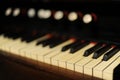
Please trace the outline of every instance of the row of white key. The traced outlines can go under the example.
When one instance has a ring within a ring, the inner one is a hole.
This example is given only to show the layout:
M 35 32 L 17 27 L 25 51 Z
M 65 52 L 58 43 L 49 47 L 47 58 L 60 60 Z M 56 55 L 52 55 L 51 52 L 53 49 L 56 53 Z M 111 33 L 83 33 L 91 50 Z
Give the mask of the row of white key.
M 21 39 L 17 39 L 15 40 L 7 38 L 1 35 L 0 38 L 0 49 L 5 51 L 10 52 L 13 54 L 18 55 L 23 57 L 28 58 L 42 62 L 54 65 L 60 67 L 68 69 L 85 74 L 96 77 L 103 79 L 112 80 L 113 78 L 113 76 L 112 76 L 108 79 L 107 75 L 108 76 L 113 75 L 113 70 L 120 62 L 119 60 L 120 52 L 119 52 L 110 59 L 111 60 L 106 61 L 102 61 L 102 56 L 97 59 L 92 59 L 93 54 L 89 55 L 91 56 L 85 57 L 83 55 L 85 50 L 86 50 L 94 46 L 96 44 L 91 43 L 87 46 L 78 51 L 73 54 L 69 53 L 69 50 L 65 51 L 66 52 L 61 52 L 61 48 L 66 45 L 74 42 L 75 41 L 71 39 L 59 45 L 54 48 L 49 48 L 48 46 L 44 48 L 40 45 L 37 46 L 35 45 L 38 41 L 47 39 L 48 37 L 49 36 L 44 36 L 38 39 L 33 41 L 30 43 L 22 42 Z M 107 71 L 110 70 L 111 68 L 111 72 L 109 71 L 110 74 L 109 75 Z M 111 65 L 115 64 L 116 62 L 117 64 L 113 66 Z M 117 62 L 116 61 L 117 59 Z
M 46 35 L 33 41 L 30 43 L 25 42 L 21 41 L 21 38 L 15 39 L 8 38 L 3 36 L 2 34 L 0 37 L 0 49 L 5 51 L 8 52 L 12 52 L 13 54 L 16 53 L 15 54 L 19 53 L 19 50 L 23 48 L 27 48 L 26 47 L 28 48 L 28 45 L 30 47 L 31 46 L 35 46 L 38 41 L 41 41 L 46 39 L 49 38 L 48 35 Z M 16 52 L 14 52 L 14 51 L 15 51 Z
M 22 42 L 21 39 L 17 39 L 13 40 L 14 39 L 7 38 L 2 35 L 0 37 L 1 39 L 0 40 L 2 44 L 3 43 L 3 46 L 1 43 L 0 47 L 0 49 L 7 52 L 11 52 L 13 54 L 18 55 L 23 57 L 33 59 L 31 58 L 41 61 L 43 61 L 43 57 L 42 56 L 47 54 L 58 49 L 60 49 L 64 46 L 73 42 L 75 41 L 72 39 L 69 40 L 61 44 L 56 47 L 51 49 L 52 48 L 47 47 L 49 46 L 43 48 L 42 45 L 37 45 L 36 47 L 36 43 L 39 41 L 45 40 L 49 38 L 49 35 L 46 35 L 31 42 L 30 43 Z M 36 58 L 39 56 L 39 59 Z

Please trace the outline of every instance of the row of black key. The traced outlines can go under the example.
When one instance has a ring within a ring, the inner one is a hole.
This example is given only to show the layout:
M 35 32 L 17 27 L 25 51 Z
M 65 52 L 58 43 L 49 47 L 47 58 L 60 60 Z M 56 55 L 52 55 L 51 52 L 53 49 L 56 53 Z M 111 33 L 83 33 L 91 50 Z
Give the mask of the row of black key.
M 23 33 L 13 33 L 15 32 L 11 33 L 7 32 L 5 33 L 3 33 L 5 37 L 7 37 L 13 39 L 21 38 L 21 41 L 24 41 L 28 43 L 33 41 L 43 36 L 44 36 L 44 34 L 38 33 L 34 35 L 35 34 L 25 33 L 21 32 Z M 50 48 L 52 48 L 58 45 L 68 39 L 62 39 L 58 37 L 53 37 L 51 38 L 50 38 L 46 40 L 42 41 L 38 41 L 36 45 L 42 44 L 44 48 L 45 47 L 46 47 L 48 44 Z
M 15 31 L 7 32 L 7 31 L 0 34 L 3 34 L 5 38 L 6 37 L 13 39 L 21 38 L 21 41 L 24 41 L 29 43 L 30 42 L 34 40 L 43 36 L 44 35 L 46 35 L 40 32 L 34 31 L 35 30 L 31 31 L 22 30 L 17 32 Z
M 106 61 L 108 60 L 119 51 L 119 48 L 118 47 L 111 49 L 112 48 L 111 45 L 104 45 L 103 47 L 103 43 L 97 43 L 96 45 L 89 49 L 85 51 L 83 56 L 87 57 L 88 56 L 93 53 L 94 53 L 93 58 L 93 59 L 97 59 L 98 58 L 106 52 L 108 52 L 104 55 L 103 60 Z M 79 40 L 75 41 L 75 42 L 65 46 L 62 48 L 62 51 L 66 51 L 66 50 L 70 49 L 70 53 L 72 53 L 72 54 L 76 52 L 82 48 L 88 45 L 89 43 L 90 45 L 90 41 L 85 41 L 83 42 Z M 57 37 L 53 37 L 51 38 L 50 38 L 46 40 L 38 42 L 36 45 L 42 44 L 43 46 L 44 47 L 48 45 L 50 48 L 53 48 L 65 41 L 68 39 L 66 39 L 62 40 L 62 39 L 58 37 L 56 38 Z M 23 40 L 23 41 L 30 42 L 36 39 L 37 38 L 41 37 L 43 34 L 42 35 L 40 34 L 41 35 L 31 36 L 30 35 L 26 37 L 24 35 Z M 5 36 L 15 39 L 22 36 L 19 36 L 21 35 L 16 34 L 5 34 Z M 109 51 L 107 50 L 112 49 Z
M 106 45 L 102 43 L 97 43 L 96 45 L 92 47 L 85 51 L 83 56 L 87 57 L 88 56 L 92 54 L 93 54 L 93 57 L 91 58 L 96 59 L 100 57 L 100 56 L 104 54 L 104 56 L 102 60 L 105 61 L 109 60 L 112 56 L 113 56 L 119 51 L 120 51 L 119 47 L 112 47 L 112 45 L 110 44 L 106 44 Z M 87 41 L 83 42 L 77 41 L 75 42 L 70 44 L 63 47 L 61 51 L 68 51 L 66 50 L 70 49 L 70 53 L 74 53 L 82 48 L 86 46 L 91 42 Z
M 45 40 L 42 41 L 38 41 L 36 45 L 41 45 L 41 43 L 43 47 L 50 46 L 48 47 L 53 48 L 62 43 L 66 41 L 67 40 L 69 39 L 64 39 L 57 37 L 52 37 L 50 38 L 49 38 Z

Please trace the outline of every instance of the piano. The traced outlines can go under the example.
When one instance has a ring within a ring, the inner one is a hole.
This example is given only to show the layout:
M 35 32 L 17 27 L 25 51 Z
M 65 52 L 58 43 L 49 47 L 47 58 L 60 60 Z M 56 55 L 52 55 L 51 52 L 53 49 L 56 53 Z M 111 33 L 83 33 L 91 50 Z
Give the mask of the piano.
M 120 11 L 119 13 L 120 5 L 120 0 L 105 0 L 107 1 L 101 0 L 14 0 L 0 0 L 0 17 L 1 21 L 0 26 L 0 79 L 3 80 L 28 80 L 26 79 L 33 80 L 89 80 L 119 80 L 120 78 L 120 20 Z

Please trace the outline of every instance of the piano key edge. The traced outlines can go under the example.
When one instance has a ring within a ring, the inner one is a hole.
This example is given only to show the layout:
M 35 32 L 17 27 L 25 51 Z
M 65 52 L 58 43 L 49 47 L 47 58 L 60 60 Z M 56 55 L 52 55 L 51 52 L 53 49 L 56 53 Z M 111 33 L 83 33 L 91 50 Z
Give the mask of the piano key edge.
M 62 80 L 60 79 L 65 80 L 77 80 L 79 79 L 86 80 L 90 79 L 95 80 L 103 80 L 101 79 L 87 75 L 84 75 L 78 72 L 74 72 L 74 71 L 62 68 L 55 66 L 53 66 L 49 64 L 41 62 L 36 63 L 37 61 L 30 59 L 22 57 L 23 56 L 14 55 L 11 53 L 10 53 L 3 51 L 0 50 L 0 55 L 1 63 L 11 64 L 8 66 L 11 67 L 16 67 L 12 69 L 20 68 L 25 67 L 27 69 L 33 70 L 35 73 L 35 75 L 37 70 L 37 74 L 40 75 L 39 72 L 42 73 L 40 72 L 44 73 L 42 72 L 49 74 L 49 78 L 48 80 L 51 79 L 58 80 Z M 47 80 L 47 77 L 48 79 L 48 74 L 46 77 L 46 74 L 43 74 L 42 78 L 44 75 L 45 80 Z M 12 66 L 15 65 L 20 66 L 18 67 Z M 27 72 L 26 69 L 25 71 Z M 11 55 L 8 55 L 9 54 Z

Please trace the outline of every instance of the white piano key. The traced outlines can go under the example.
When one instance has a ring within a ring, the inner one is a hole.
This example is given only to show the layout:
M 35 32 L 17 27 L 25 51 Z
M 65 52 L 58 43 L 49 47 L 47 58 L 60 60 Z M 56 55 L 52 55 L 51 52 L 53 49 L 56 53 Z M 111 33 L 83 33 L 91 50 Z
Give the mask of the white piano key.
M 9 52 L 10 51 L 10 47 L 15 45 L 20 42 L 21 42 L 21 39 L 19 38 L 17 39 L 16 39 L 12 41 L 9 43 L 5 44 L 2 46 L 2 50 L 8 51 Z
M 4 38 L 4 35 L 2 33 L 0 36 L 0 39 Z
M 26 56 L 24 55 L 30 51 L 30 50 L 34 48 L 35 45 L 34 44 L 32 45 L 33 44 L 30 45 L 26 43 L 26 46 L 23 47 L 19 49 L 20 54 L 19 52 L 20 56 Z
M 51 59 L 51 64 L 57 66 L 59 66 L 58 60 L 63 57 L 67 57 L 66 54 L 69 54 L 70 50 L 68 50 L 64 52 L 61 52 L 57 55 L 52 58 Z
M 8 39 L 1 39 L 0 42 L 0 49 L 2 50 L 1 46 L 6 42 L 8 42 Z
M 52 58 L 60 53 L 61 53 L 61 48 L 58 49 L 58 50 L 51 53 L 45 56 L 44 57 L 44 62 L 50 64 L 51 62 L 51 58 Z M 74 42 L 74 40 L 71 40 L 64 43 L 64 45 L 66 45 L 70 44 Z
M 62 48 L 64 45 L 65 47 L 65 45 L 68 41 L 72 41 L 74 39 L 69 39 L 71 40 L 66 41 L 59 45 L 53 48 L 49 48 L 49 46 L 44 48 L 45 49 L 39 50 L 39 49 L 33 52 L 30 53 L 33 54 L 37 56 L 38 57 L 38 61 L 39 61 L 43 62 L 44 58 L 45 55 L 49 55 L 47 54 L 54 52 L 52 51 L 57 51 L 57 50 Z
M 67 61 L 67 69 L 71 70 L 75 70 L 75 63 L 79 61 L 84 58 L 86 57 L 83 56 L 84 52 L 85 51 L 90 48 L 94 46 L 96 44 L 91 44 L 93 43 L 90 44 L 82 49 L 83 50 L 79 50 L 78 53 L 81 53 L 79 55 L 74 57 L 71 59 Z
M 3 44 L 3 43 L 9 41 L 6 39 L 1 39 L 0 41 L 0 45 Z
M 64 56 L 59 58 L 58 63 L 59 67 L 66 68 L 67 66 L 67 65 L 66 61 L 72 58 L 73 57 L 78 57 L 76 56 L 80 55 L 80 53 L 76 53 L 72 54 L 69 53 Z M 63 54 L 64 54 L 64 53 L 63 52 Z
M 84 66 L 91 61 L 92 61 L 93 52 L 91 55 L 82 59 L 76 63 L 75 64 L 75 71 L 77 72 L 84 73 Z
M 3 45 L 13 42 L 13 40 L 8 38 L 3 38 L 3 40 L 1 40 L 0 49 L 2 50 Z
M 35 49 L 35 45 L 33 44 L 27 44 L 26 42 L 26 46 L 25 46 L 20 49 L 19 49 L 21 57 L 22 56 L 24 56 L 28 53 Z M 36 48 L 37 48 L 37 47 L 36 46 Z
M 91 71 L 93 71 L 93 67 L 94 67 L 102 61 L 103 56 L 102 56 L 97 59 L 95 59 L 90 62 L 84 66 L 84 74 L 86 74 L 92 76 L 93 72 Z
M 38 60 L 38 56 L 37 56 L 34 54 L 30 54 L 30 58 L 37 61 Z
M 120 63 L 120 57 L 119 57 L 111 64 L 109 64 L 111 65 L 107 67 L 103 72 L 103 79 L 106 80 L 113 80 L 113 76 L 115 67 L 117 67 Z
M 40 46 L 33 46 L 31 50 L 27 51 L 26 51 L 22 53 L 24 56 L 25 57 L 37 60 L 39 59 L 37 57 L 39 57 L 35 55 L 42 53 L 45 53 L 43 52 L 50 50 L 48 46 L 46 47 L 42 47 L 42 45 L 38 45 Z M 49 50 L 47 50 L 47 49 L 48 49 Z M 40 59 L 41 59 L 41 58 L 40 57 Z M 42 60 L 43 60 L 43 59 L 42 58 Z M 35 56 L 36 56 L 36 57 L 35 57 Z
M 69 52 L 64 52 L 59 55 L 55 57 L 54 57 L 52 61 L 54 60 L 54 62 L 57 61 L 59 62 L 57 62 L 59 67 L 66 68 L 67 66 L 67 61 L 68 61 L 74 57 L 76 57 L 80 55 L 79 51 L 81 51 L 85 48 L 83 48 L 81 49 L 77 52 L 73 53 L 74 54 L 69 53 L 70 51 L 68 49 Z
M 41 51 L 45 48 L 41 47 L 43 46 L 41 45 L 37 46 L 32 46 L 28 48 L 29 49 L 23 52 L 27 58 L 32 58 L 31 55 L 32 57 L 31 53 L 37 51 L 37 50 Z
M 107 69 L 107 65 L 108 66 L 116 60 L 120 55 L 120 51 L 111 58 L 107 61 L 103 61 L 95 67 L 93 69 L 93 76 L 96 77 L 101 78 L 102 80 L 103 76 L 103 71 L 106 67 Z
M 27 54 L 27 50 L 29 54 L 29 50 L 33 49 L 35 46 L 37 49 L 36 45 L 38 41 L 42 41 L 47 39 L 50 38 L 50 34 L 48 34 L 46 35 L 41 37 L 37 39 L 32 41 L 33 42 L 27 43 L 26 42 L 26 46 L 21 49 L 20 50 L 20 54 L 25 54 L 25 51 Z
M 6 42 L 7 40 L 8 42 L 8 38 L 2 37 L 0 37 L 0 44 L 2 44 Z
M 24 57 L 25 55 L 25 53 L 24 53 L 27 49 L 29 52 L 30 48 L 31 48 L 36 45 L 37 42 L 45 39 L 49 37 L 49 35 L 46 35 L 44 36 L 34 40 L 31 42 L 30 43 L 24 42 L 17 43 L 17 44 L 11 47 L 10 48 L 10 52 L 11 52 Z
M 0 35 L 0 40 L 2 41 L 10 39 L 6 37 L 3 36 L 5 35 Z
M 19 49 L 27 47 L 24 45 L 28 45 L 28 43 L 23 42 L 25 43 L 21 42 L 19 44 L 20 38 L 15 40 L 14 40 L 10 38 L 5 37 L 2 35 L 0 40 L 1 40 L 0 44 L 1 42 L 0 48 L 2 49 L 0 50 L 9 51 L 13 53 L 16 52 L 17 55 L 19 52 L 18 53 Z M 50 37 L 50 34 L 48 34 L 44 36 L 32 41 L 33 42 L 29 43 L 29 47 L 31 45 L 35 45 L 37 42 L 45 39 Z M 12 47 L 12 44 L 16 44 L 14 45 Z M 17 40 L 19 41 L 16 41 Z
M 6 51 L 2 49 L 2 46 L 8 43 L 12 42 L 12 40 L 8 38 L 5 38 L 1 40 L 0 45 L 0 50 L 5 51 L 6 52 Z M 4 55 L 8 55 L 8 53 L 4 53 L 2 54 Z
M 20 42 L 15 45 L 11 47 L 10 48 L 10 52 L 17 55 L 20 55 L 20 51 L 19 50 L 27 45 L 26 42 Z
M 58 62 L 59 66 L 59 67 L 66 68 L 67 68 L 67 61 L 68 61 L 73 58 L 78 56 L 82 53 L 76 52 L 74 54 L 68 53 L 70 54 L 66 54 L 65 56 L 59 58 Z M 83 51 L 85 47 L 81 49 L 79 50 L 82 51 Z M 86 47 L 87 47 L 87 46 L 86 45 Z
M 44 62 L 50 64 L 51 64 L 51 59 L 52 57 L 60 54 L 61 50 L 62 49 L 55 51 L 45 56 L 44 57 Z
M 54 49 L 50 49 L 49 46 L 44 47 L 46 48 L 39 48 L 38 50 L 34 51 L 31 52 L 31 55 L 36 55 L 38 59 L 37 60 L 41 62 L 43 62 L 44 58 L 42 57 L 52 52 L 53 50 L 54 52 Z
M 31 57 L 30 53 L 25 53 L 24 57 L 26 58 L 30 58 L 31 60 Z
M 30 57 L 31 53 L 34 52 L 38 51 L 36 50 L 43 51 L 44 48 L 40 45 L 38 46 L 32 46 L 30 47 L 31 46 L 28 47 L 27 45 L 25 50 L 22 50 L 22 53 L 20 50 L 20 54 L 26 57 L 30 56 L 29 57 Z M 27 56 L 27 55 L 28 55 L 28 56 Z
M 86 74 L 92 76 L 93 74 L 93 68 L 101 62 L 102 62 L 102 59 L 105 53 L 97 59 L 92 59 L 92 61 L 85 65 L 84 68 L 84 74 Z M 111 47 L 110 51 L 112 49 Z M 107 53 L 109 51 L 108 49 Z

